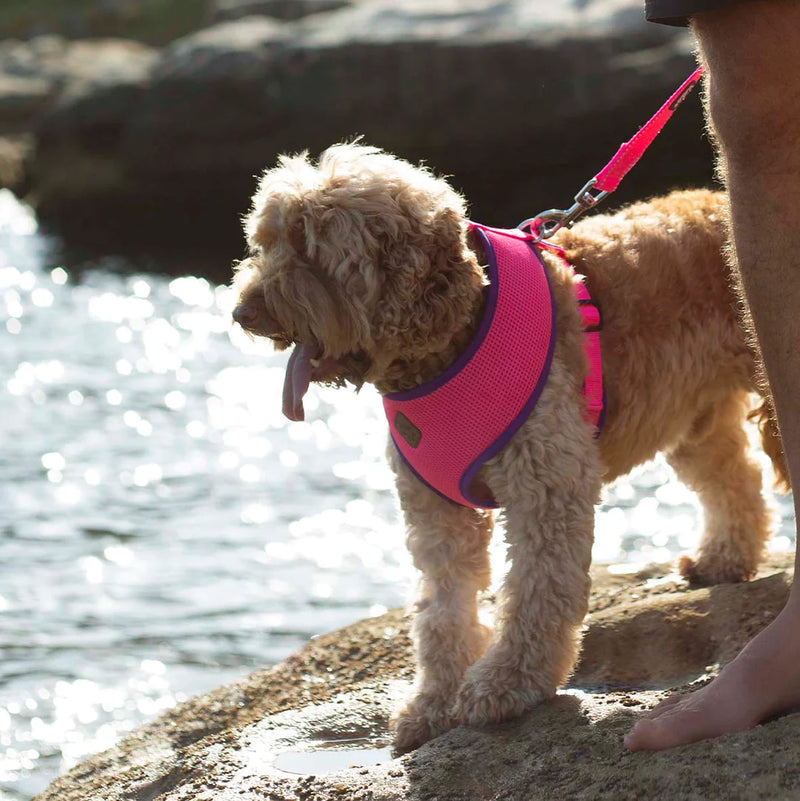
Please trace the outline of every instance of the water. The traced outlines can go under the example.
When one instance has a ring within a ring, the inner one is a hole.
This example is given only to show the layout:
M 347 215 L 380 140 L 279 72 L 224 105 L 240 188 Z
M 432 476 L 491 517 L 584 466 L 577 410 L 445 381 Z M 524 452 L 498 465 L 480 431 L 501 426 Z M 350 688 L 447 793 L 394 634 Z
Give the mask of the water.
M 299 775 L 318 775 L 346 769 L 353 766 L 363 767 L 388 761 L 392 758 L 392 750 L 390 744 L 376 749 L 373 739 L 356 739 L 319 743 L 314 743 L 314 750 L 306 751 L 285 751 L 279 754 L 273 764 L 276 769 L 285 773 Z
M 31 212 L 6 191 L 0 191 L 0 534 L 0 801 L 22 801 L 41 791 L 58 774 L 180 700 L 283 658 L 312 636 L 407 602 L 414 579 L 383 458 L 385 427 L 375 393 L 313 389 L 306 398 L 307 423 L 289 423 L 279 413 L 285 356 L 251 341 L 230 325 L 231 292 L 198 278 L 166 279 L 108 261 L 72 275 L 56 264 Z M 598 513 L 596 559 L 624 564 L 667 559 L 696 544 L 696 504 L 662 462 L 655 462 L 615 485 Z M 782 527 L 772 545 L 780 550 L 794 547 L 790 504 L 781 500 Z M 502 567 L 504 550 L 498 541 L 493 558 Z

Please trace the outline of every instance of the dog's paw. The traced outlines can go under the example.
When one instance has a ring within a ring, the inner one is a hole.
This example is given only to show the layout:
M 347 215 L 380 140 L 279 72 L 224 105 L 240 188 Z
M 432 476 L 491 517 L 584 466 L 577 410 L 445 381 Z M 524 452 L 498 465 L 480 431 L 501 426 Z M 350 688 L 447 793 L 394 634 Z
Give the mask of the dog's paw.
M 503 671 L 493 675 L 487 671 L 471 671 L 467 676 L 459 691 L 453 711 L 454 718 L 460 723 L 472 726 L 481 726 L 518 717 L 553 695 L 556 691 L 546 692 L 536 686 L 523 674 Z
M 681 557 L 678 565 L 680 574 L 687 580 L 692 587 L 703 587 L 722 583 L 741 582 L 750 580 L 756 573 L 756 566 L 740 558 L 727 558 L 718 554 L 713 555 L 703 554 L 696 559 L 688 556 Z
M 393 749 L 396 753 L 401 754 L 412 750 L 452 728 L 456 725 L 456 721 L 445 707 L 439 702 L 424 696 L 417 696 L 402 710 L 395 717 L 392 722 L 394 732 Z

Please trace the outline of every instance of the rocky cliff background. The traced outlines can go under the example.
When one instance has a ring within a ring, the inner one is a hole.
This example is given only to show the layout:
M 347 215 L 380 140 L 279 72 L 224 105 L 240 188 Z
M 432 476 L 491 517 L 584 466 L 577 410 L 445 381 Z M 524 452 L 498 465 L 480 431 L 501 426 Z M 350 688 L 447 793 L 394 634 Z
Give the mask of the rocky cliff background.
M 0 180 L 32 200 L 44 224 L 72 248 L 156 256 L 162 269 L 227 279 L 231 261 L 243 253 L 239 223 L 260 172 L 283 152 L 318 151 L 335 142 L 356 136 L 446 174 L 470 201 L 473 217 L 488 224 L 511 226 L 545 208 L 568 205 L 574 194 L 648 118 L 693 67 L 692 40 L 686 31 L 644 23 L 641 0 L 573 0 L 557 3 L 529 0 L 266 0 L 117 1 L 69 3 L 69 10 L 45 0 L 10 1 L 0 18 Z M 609 205 L 711 179 L 711 153 L 703 131 L 699 100 L 695 98 L 683 108 Z

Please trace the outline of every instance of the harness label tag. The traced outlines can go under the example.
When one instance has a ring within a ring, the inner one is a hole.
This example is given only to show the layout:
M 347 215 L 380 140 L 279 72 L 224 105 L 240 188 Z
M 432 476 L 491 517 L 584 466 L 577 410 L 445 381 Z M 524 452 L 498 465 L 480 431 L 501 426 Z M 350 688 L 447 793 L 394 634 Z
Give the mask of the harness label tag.
M 397 430 L 408 444 L 413 448 L 417 448 L 421 440 L 421 431 L 401 412 L 397 412 L 394 423 Z

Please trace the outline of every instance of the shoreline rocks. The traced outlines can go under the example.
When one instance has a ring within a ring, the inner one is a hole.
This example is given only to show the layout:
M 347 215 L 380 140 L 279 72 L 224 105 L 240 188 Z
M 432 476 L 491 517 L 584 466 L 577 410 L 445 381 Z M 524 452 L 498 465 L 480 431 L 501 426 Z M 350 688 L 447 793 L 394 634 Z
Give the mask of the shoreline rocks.
M 30 191 L 31 170 L 36 150 L 35 131 L 40 122 L 62 102 L 68 103 L 77 95 L 90 93 L 107 84 L 119 85 L 142 79 L 154 63 L 157 51 L 145 45 L 125 40 L 99 40 L 71 42 L 58 36 L 46 35 L 25 42 L 12 40 L 0 41 L 0 188 L 9 188 L 22 195 Z
M 259 15 L 281 20 L 295 20 L 316 14 L 339 9 L 351 5 L 351 0 L 214 0 L 211 13 L 213 21 L 218 22 L 227 21 L 249 16 L 255 16 Z
M 566 4 L 534 4 L 521 0 L 498 5 L 488 0 L 410 0 L 400 5 L 384 0 L 364 0 L 340 7 L 315 5 L 316 13 L 286 22 L 264 16 L 245 16 L 213 26 L 133 59 L 131 70 L 113 75 L 106 69 L 64 91 L 36 117 L 30 175 L 33 195 L 43 223 L 70 242 L 95 242 L 120 251 L 145 244 L 202 253 L 215 246 L 228 255 L 224 270 L 244 249 L 239 220 L 247 208 L 259 173 L 283 152 L 320 151 L 334 142 L 356 136 L 448 175 L 469 200 L 473 217 L 489 224 L 510 226 L 544 208 L 571 204 L 573 194 L 614 154 L 621 140 L 629 138 L 692 69 L 691 41 L 686 31 L 644 23 L 640 0 L 589 0 Z M 613 199 L 615 204 L 680 185 L 709 183 L 712 157 L 703 136 L 699 102 L 686 102 L 636 173 Z
M 205 24 L 211 19 L 210 7 L 212 0 L 182 0 L 176 3 L 169 0 L 96 0 L 92 2 L 64 2 L 60 0 L 38 0 L 34 2 L 6 2 L 0 13 L 0 28 L 5 36 L 26 40 L 42 36 L 57 35 L 71 40 L 113 38 L 123 37 L 152 43 L 167 41 Z
M 575 799 L 607 801 L 622 799 L 791 799 L 800 792 L 800 716 L 792 714 L 739 734 L 658 754 L 628 754 L 620 739 L 638 715 L 662 698 L 670 685 L 688 691 L 707 679 L 784 605 L 790 580 L 789 557 L 773 558 L 755 581 L 691 591 L 665 566 L 654 566 L 631 576 L 612 575 L 603 567 L 593 569 L 594 584 L 581 661 L 567 690 L 516 721 L 483 729 L 456 728 L 404 757 L 392 758 L 389 750 L 388 716 L 408 688 L 413 674 L 407 618 L 398 610 L 317 638 L 280 664 L 182 704 L 129 735 L 114 748 L 89 759 L 52 784 L 36 801 L 187 801 L 286 799 L 399 801 L 403 799 L 453 801 Z

